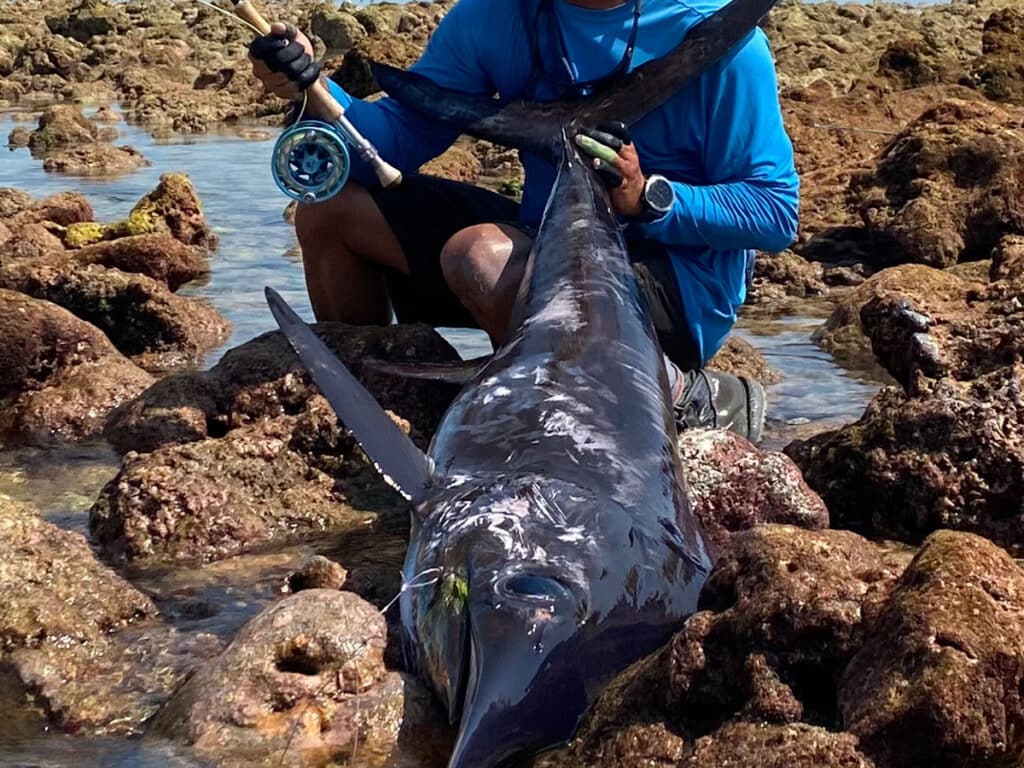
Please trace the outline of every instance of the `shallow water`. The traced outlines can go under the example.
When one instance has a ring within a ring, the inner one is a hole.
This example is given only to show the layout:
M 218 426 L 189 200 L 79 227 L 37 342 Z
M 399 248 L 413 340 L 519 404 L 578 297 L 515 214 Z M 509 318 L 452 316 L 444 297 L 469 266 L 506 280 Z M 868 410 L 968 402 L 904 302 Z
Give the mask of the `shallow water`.
M 219 251 L 212 257 L 210 277 L 180 290 L 211 303 L 233 323 L 229 342 L 209 355 L 204 366 L 215 364 L 226 349 L 276 327 L 263 299 L 263 286 L 273 285 L 306 319 L 312 319 L 300 262 L 284 254 L 296 244 L 292 228 L 281 216 L 287 202 L 272 182 L 268 162 L 276 131 L 262 127 L 227 129 L 206 135 L 157 140 L 138 128 L 117 124 L 122 133 L 118 142 L 136 146 L 153 165 L 113 179 L 81 178 L 46 173 L 26 149 L 0 152 L 0 186 L 16 186 L 38 197 L 67 189 L 86 194 L 101 222 L 123 218 L 140 197 L 154 188 L 162 172 L 188 172 L 204 205 L 209 224 L 220 236 Z M 391 595 L 383 593 L 396 587 L 405 534 L 402 521 L 383 521 L 379 529 L 237 557 L 201 568 L 169 569 L 142 566 L 125 574 L 156 600 L 166 620 L 182 634 L 208 633 L 225 640 L 280 592 L 284 578 L 307 554 L 318 552 L 332 556 L 348 568 L 353 589 L 381 606 Z M 844 370 L 808 339 L 829 311 L 826 304 L 804 308 L 799 316 L 767 318 L 760 314 L 743 317 L 736 332 L 761 349 L 771 365 L 782 373 L 782 382 L 769 387 L 770 409 L 766 447 L 779 448 L 795 437 L 858 418 L 879 383 L 876 369 Z M 49 450 L 30 449 L 0 454 L 0 492 L 33 503 L 54 523 L 86 534 L 88 508 L 104 483 L 115 474 L 119 460 L 107 446 L 97 445 Z M 41 719 L 27 715 L 0 680 L 0 766 L 193 766 L 186 754 L 152 741 L 87 740 L 46 733 Z M 489 352 L 487 339 L 476 331 L 442 330 L 465 358 Z M 0 142 L 20 122 L 9 112 L 0 114 Z

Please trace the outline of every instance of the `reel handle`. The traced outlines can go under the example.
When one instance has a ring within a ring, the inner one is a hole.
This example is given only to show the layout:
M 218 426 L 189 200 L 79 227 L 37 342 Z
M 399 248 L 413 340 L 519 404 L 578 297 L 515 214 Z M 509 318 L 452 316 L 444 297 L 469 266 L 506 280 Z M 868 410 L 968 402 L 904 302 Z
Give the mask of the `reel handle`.
M 317 80 L 307 90 L 309 102 L 315 111 L 340 129 L 344 135 L 357 150 L 361 158 L 370 164 L 383 187 L 388 188 L 400 184 L 402 179 L 401 172 L 385 161 L 376 149 L 345 116 L 344 110 L 321 81 Z M 263 36 L 271 33 L 271 25 L 253 5 L 249 0 L 232 0 L 236 15 L 256 27 Z

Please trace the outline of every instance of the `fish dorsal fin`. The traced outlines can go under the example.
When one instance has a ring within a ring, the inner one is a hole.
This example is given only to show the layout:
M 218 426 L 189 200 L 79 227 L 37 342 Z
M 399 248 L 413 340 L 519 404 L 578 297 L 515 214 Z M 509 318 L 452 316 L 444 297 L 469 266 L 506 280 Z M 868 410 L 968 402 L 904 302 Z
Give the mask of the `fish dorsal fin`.
M 390 418 L 373 397 L 308 325 L 294 311 L 277 292 L 267 286 L 265 293 L 269 307 L 281 330 L 299 357 L 314 383 L 331 405 L 341 422 L 353 436 L 386 481 L 414 505 L 424 498 L 431 481 L 430 460 Z
M 466 360 L 459 360 L 428 363 L 411 363 L 395 362 L 369 358 L 362 361 L 363 367 L 376 372 L 404 378 L 437 381 L 453 384 L 465 384 L 474 378 L 491 359 L 491 354 Z
M 469 93 L 442 88 L 426 77 L 414 71 L 398 69 L 378 62 L 371 62 L 371 71 L 382 90 L 399 102 L 428 116 L 457 126 L 463 133 L 503 145 L 532 151 L 556 160 L 560 153 L 558 140 L 561 129 L 572 122 L 590 128 L 603 121 L 612 120 L 633 124 L 671 98 L 681 87 L 700 75 L 748 38 L 778 0 L 731 0 L 691 27 L 677 47 L 662 57 L 646 62 L 627 74 L 609 83 L 607 88 L 582 101 L 535 102 L 518 99 L 501 100 L 483 94 Z

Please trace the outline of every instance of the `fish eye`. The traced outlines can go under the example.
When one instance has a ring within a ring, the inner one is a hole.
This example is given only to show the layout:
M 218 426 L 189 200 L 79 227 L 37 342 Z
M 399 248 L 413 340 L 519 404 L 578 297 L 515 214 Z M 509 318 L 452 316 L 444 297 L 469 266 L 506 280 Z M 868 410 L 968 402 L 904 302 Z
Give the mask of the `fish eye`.
M 568 589 L 560 582 L 550 577 L 531 574 L 516 574 L 505 577 L 499 584 L 498 588 L 501 593 L 508 597 L 524 600 L 548 602 L 557 601 L 571 600 L 572 596 Z

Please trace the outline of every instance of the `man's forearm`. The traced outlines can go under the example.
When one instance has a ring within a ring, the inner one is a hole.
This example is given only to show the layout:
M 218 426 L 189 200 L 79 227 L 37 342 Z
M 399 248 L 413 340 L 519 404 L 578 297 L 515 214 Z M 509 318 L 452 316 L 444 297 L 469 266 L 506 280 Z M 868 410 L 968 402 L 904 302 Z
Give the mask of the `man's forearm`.
M 798 221 L 798 192 L 796 187 L 748 182 L 723 183 L 703 186 L 674 182 L 675 204 L 666 215 L 653 221 L 637 225 L 646 237 L 673 245 L 703 246 L 718 250 L 751 249 L 773 252 L 784 250 L 795 240 Z

